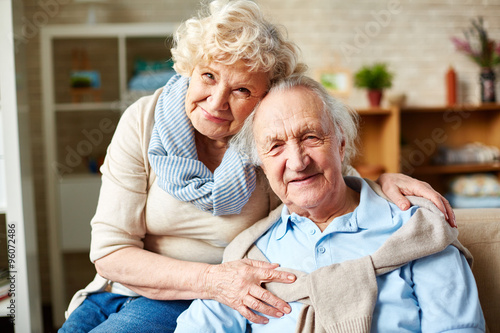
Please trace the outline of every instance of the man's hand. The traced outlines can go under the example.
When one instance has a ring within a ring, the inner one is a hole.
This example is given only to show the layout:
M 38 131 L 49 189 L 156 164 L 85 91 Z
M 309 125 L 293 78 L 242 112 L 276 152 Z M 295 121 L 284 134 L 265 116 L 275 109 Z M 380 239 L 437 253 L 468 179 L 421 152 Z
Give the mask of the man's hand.
M 261 287 L 261 283 L 270 282 L 292 283 L 297 278 L 292 274 L 287 272 L 275 270 L 280 265 L 247 259 L 243 259 L 235 261 L 223 263 L 219 265 L 211 265 L 205 273 L 204 277 L 207 296 L 211 299 L 227 305 L 241 313 L 247 319 L 255 323 L 264 324 L 268 322 L 267 318 L 256 314 L 252 310 L 257 311 L 263 314 L 274 317 L 281 317 L 285 314 L 290 313 L 291 309 L 288 304 L 265 289 Z
M 453 227 L 457 227 L 454 213 L 452 208 L 447 199 L 445 198 L 431 187 L 428 183 L 420 181 L 406 175 L 395 173 L 384 173 L 376 181 L 382 188 L 382 190 L 387 197 L 391 200 L 402 210 L 407 210 L 411 205 L 409 201 L 405 196 L 409 195 L 423 197 L 433 202 L 436 206 L 445 216 L 449 224 Z

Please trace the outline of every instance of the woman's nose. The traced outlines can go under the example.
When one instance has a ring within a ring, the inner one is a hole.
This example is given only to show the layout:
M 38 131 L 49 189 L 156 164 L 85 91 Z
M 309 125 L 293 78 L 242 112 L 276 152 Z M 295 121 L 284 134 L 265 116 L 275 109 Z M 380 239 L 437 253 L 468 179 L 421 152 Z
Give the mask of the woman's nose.
M 230 90 L 224 87 L 218 86 L 213 88 L 210 95 L 207 100 L 208 100 L 210 107 L 214 110 L 227 110 L 229 107 L 229 102 Z

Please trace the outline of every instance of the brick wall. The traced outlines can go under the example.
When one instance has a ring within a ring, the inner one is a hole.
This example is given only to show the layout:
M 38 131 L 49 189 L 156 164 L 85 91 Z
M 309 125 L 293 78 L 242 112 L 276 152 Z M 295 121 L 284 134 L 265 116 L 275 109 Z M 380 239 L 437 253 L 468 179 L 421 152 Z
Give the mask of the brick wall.
M 478 68 L 462 55 L 455 52 L 449 38 L 454 35 L 461 36 L 462 29 L 468 27 L 470 18 L 480 15 L 484 17 L 492 38 L 500 40 L 500 0 L 379 0 L 375 1 L 363 0 L 261 0 L 261 4 L 266 12 L 275 22 L 283 24 L 288 30 L 289 34 L 301 47 L 304 60 L 310 67 L 311 76 L 319 69 L 329 67 L 341 67 L 353 72 L 363 65 L 379 61 L 387 62 L 395 75 L 393 91 L 407 94 L 407 103 L 413 105 L 440 105 L 445 101 L 444 75 L 449 65 L 455 66 L 460 82 L 460 101 L 478 102 Z M 43 147 L 42 126 L 39 51 L 39 27 L 48 24 L 84 23 L 86 19 L 86 7 L 71 0 L 24 0 L 24 15 L 21 19 L 22 42 L 27 48 L 28 85 L 31 114 L 37 214 L 42 282 L 42 294 L 44 302 L 50 302 L 49 276 L 47 246 L 47 235 L 44 193 Z M 97 12 L 97 20 L 101 22 L 161 22 L 182 20 L 193 14 L 198 5 L 198 0 L 110 0 L 109 4 L 101 6 Z M 367 106 L 363 90 L 353 89 L 348 99 L 349 103 L 355 106 Z
M 500 1 L 446 0 L 425 0 L 421 1 L 399 0 L 372 1 L 366 0 L 340 1 L 313 0 L 306 1 L 265 1 L 265 6 L 277 20 L 287 27 L 291 37 L 301 46 L 305 60 L 313 70 L 326 66 L 340 66 L 356 72 L 362 65 L 378 61 L 387 62 L 395 75 L 394 85 L 391 91 L 406 93 L 409 105 L 433 105 L 445 103 L 444 75 L 449 65 L 454 65 L 460 82 L 460 99 L 464 101 L 477 102 L 479 98 L 478 69 L 475 64 L 461 54 L 457 53 L 450 41 L 451 36 L 462 36 L 462 30 L 468 27 L 472 17 L 483 16 L 493 39 L 500 39 Z M 349 101 L 352 105 L 366 105 L 364 92 L 354 90 Z

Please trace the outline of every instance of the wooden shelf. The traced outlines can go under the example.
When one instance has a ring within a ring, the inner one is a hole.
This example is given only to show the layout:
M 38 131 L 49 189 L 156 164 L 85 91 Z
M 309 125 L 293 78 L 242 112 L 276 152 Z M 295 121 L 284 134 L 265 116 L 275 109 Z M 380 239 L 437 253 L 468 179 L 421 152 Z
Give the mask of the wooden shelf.
M 399 139 L 400 135 L 399 128 L 399 110 L 396 108 L 362 108 L 356 110 L 360 118 L 359 138 L 358 155 L 353 164 L 359 166 L 361 173 L 372 179 L 376 179 L 381 172 L 399 172 L 399 160 L 400 150 Z
M 483 103 L 485 104 L 469 105 L 442 106 L 407 107 L 401 108 L 401 113 L 433 113 L 456 112 L 466 112 L 489 111 L 500 111 L 500 104 L 496 103 Z
M 449 191 L 448 182 L 452 177 L 461 174 L 483 173 L 492 172 L 500 176 L 500 160 L 489 163 L 475 163 L 444 165 L 431 165 L 432 161 L 440 146 L 455 148 L 461 147 L 467 144 L 478 142 L 488 146 L 500 147 L 500 103 L 487 103 L 477 105 L 405 107 L 401 109 L 400 116 L 401 139 L 405 144 L 401 158 L 401 171 L 417 178 L 426 181 L 434 188 L 444 194 Z
M 74 111 L 91 111 L 114 110 L 120 110 L 120 102 L 87 102 L 85 103 L 61 103 L 55 104 L 55 111 L 71 112 Z
M 360 118 L 359 139 L 359 152 L 357 158 L 351 163 L 358 167 L 359 171 L 371 178 L 375 178 L 382 172 L 403 172 L 429 183 L 434 188 L 444 195 L 448 190 L 448 182 L 451 177 L 460 174 L 467 174 L 485 172 L 493 172 L 500 176 L 500 161 L 489 163 L 476 163 L 445 165 L 434 165 L 430 164 L 440 146 L 459 147 L 472 142 L 479 142 L 488 146 L 494 146 L 500 148 L 500 103 L 488 103 L 487 104 L 447 106 L 443 105 L 433 106 L 413 106 L 400 109 L 396 107 L 386 108 L 360 108 L 356 110 Z
M 375 115 L 389 115 L 397 110 L 392 109 L 388 108 L 364 108 L 360 109 L 356 109 L 356 112 L 360 115 L 364 116 Z
M 414 175 L 431 174 L 456 174 L 465 173 L 488 172 L 500 172 L 500 162 L 495 162 L 493 163 L 462 164 L 446 165 L 428 165 L 415 168 Z

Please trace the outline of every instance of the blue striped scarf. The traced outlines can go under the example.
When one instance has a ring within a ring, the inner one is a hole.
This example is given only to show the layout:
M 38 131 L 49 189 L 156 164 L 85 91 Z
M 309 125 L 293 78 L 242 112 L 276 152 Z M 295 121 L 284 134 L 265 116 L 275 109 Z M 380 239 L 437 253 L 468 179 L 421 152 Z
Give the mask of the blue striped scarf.
M 158 178 L 158 185 L 164 190 L 179 200 L 192 203 L 201 210 L 210 212 L 214 215 L 221 215 L 238 214 L 249 199 L 251 194 L 255 188 L 256 178 L 254 167 L 246 157 L 241 155 L 232 149 L 228 148 L 219 167 L 212 173 L 198 158 L 194 137 L 194 129 L 185 111 L 185 100 L 187 89 L 189 85 L 189 78 L 180 75 L 176 75 L 168 81 L 157 101 L 155 112 L 155 122 L 148 152 L 149 161 Z

